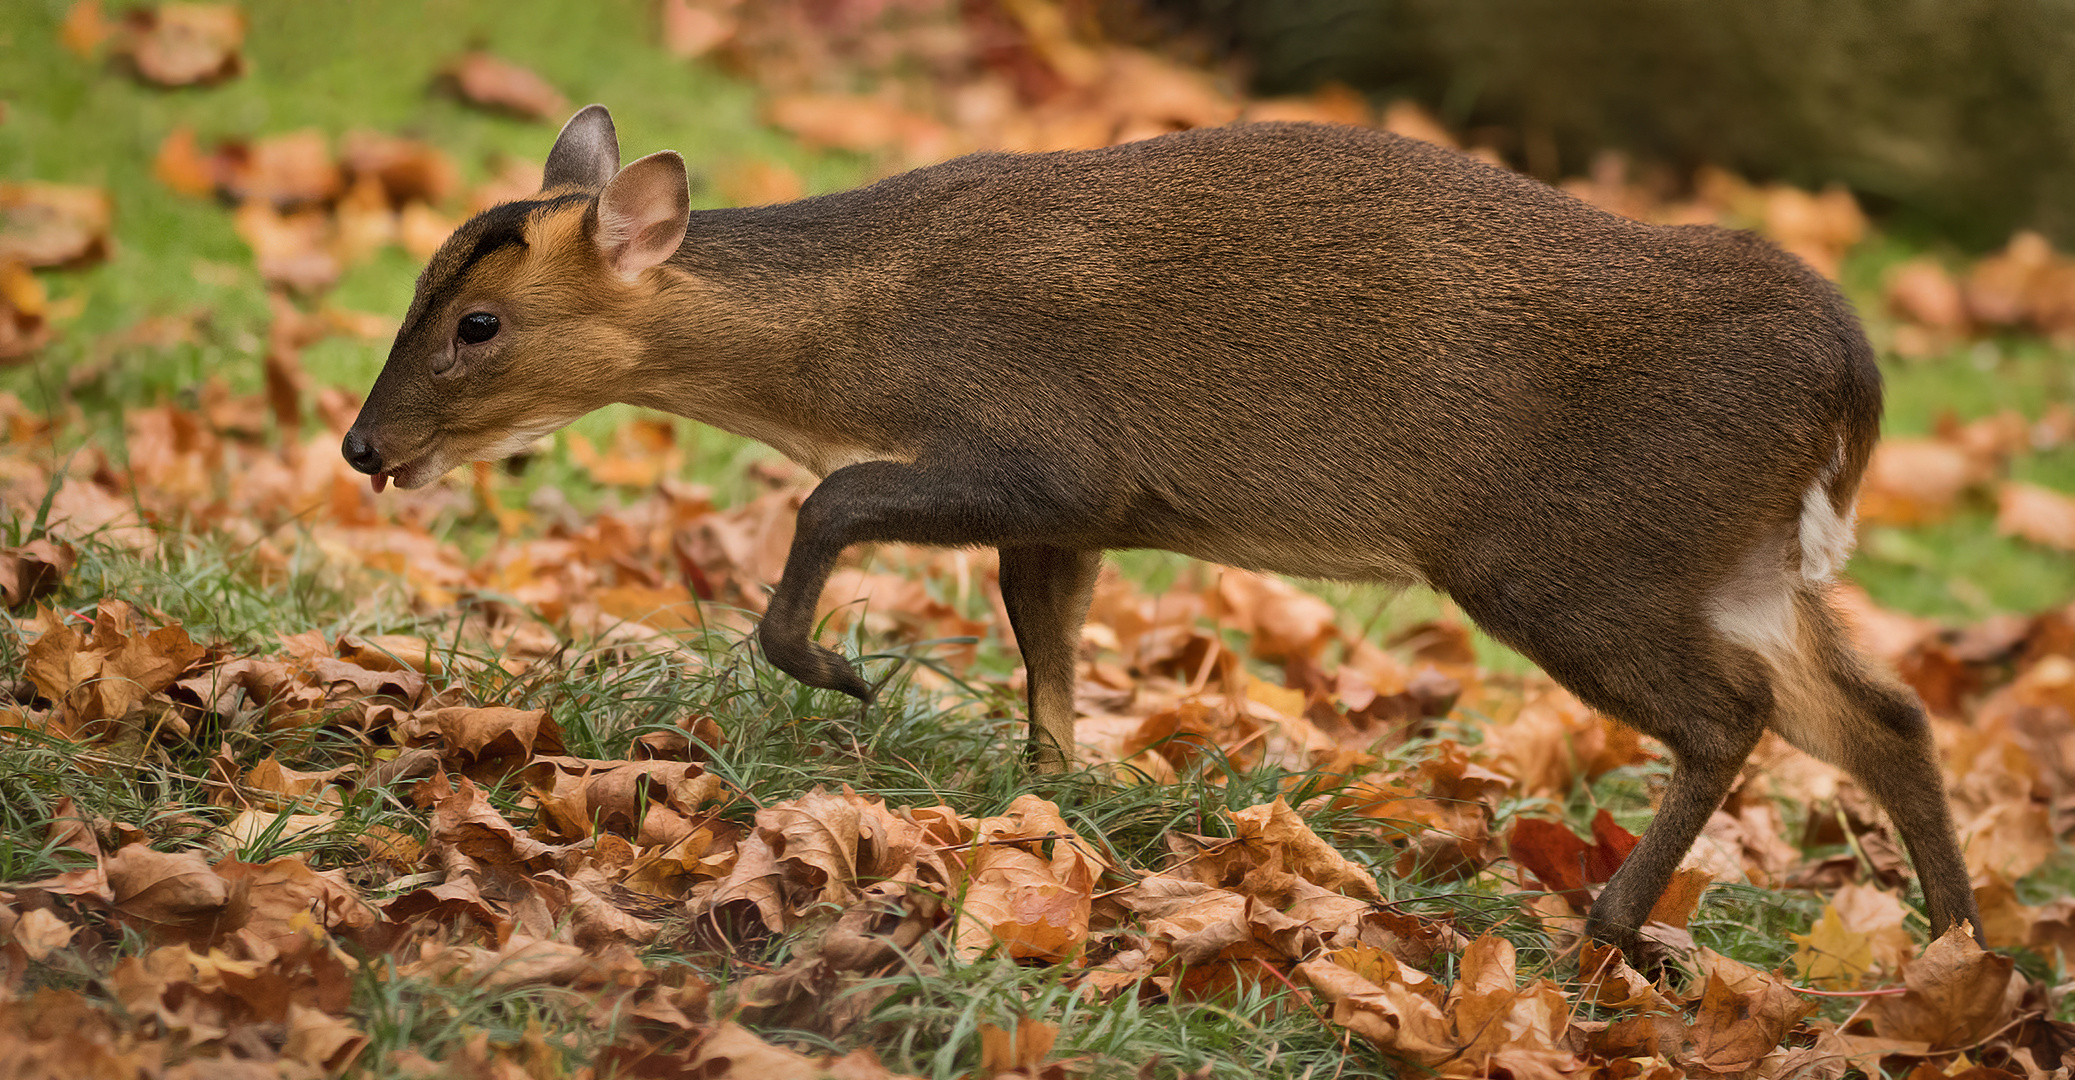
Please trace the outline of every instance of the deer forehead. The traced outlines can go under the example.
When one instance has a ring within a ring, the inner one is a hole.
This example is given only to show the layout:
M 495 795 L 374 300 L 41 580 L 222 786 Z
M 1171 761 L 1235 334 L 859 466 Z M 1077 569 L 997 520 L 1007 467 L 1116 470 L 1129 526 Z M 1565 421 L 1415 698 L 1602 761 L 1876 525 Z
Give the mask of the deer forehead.
M 543 284 L 554 281 L 602 282 L 605 277 L 602 264 L 588 235 L 586 220 L 589 204 L 587 200 L 543 209 L 529 217 L 526 232 L 529 256 L 526 268 L 532 277 L 526 284 Z
M 586 238 L 586 216 L 591 202 L 587 196 L 567 195 L 503 204 L 485 211 L 458 228 L 428 263 L 419 281 L 415 317 L 438 317 L 457 296 L 534 296 L 557 285 L 586 287 L 603 282 L 602 267 Z

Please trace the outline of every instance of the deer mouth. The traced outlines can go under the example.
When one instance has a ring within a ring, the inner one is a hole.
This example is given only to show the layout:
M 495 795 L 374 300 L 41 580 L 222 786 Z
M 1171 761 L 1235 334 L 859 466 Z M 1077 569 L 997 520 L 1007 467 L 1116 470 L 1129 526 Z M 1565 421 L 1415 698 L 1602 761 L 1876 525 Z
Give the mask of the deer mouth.
M 410 490 L 429 485 L 461 462 L 498 460 L 525 449 L 562 423 L 504 432 L 486 441 L 482 437 L 456 439 L 443 435 L 421 445 L 417 455 L 368 475 L 373 492 L 380 494 L 391 482 L 400 489 Z
M 433 459 L 436 455 L 429 453 L 369 475 L 370 488 L 378 495 L 392 482 L 401 490 L 411 490 L 424 486 L 446 470 L 437 467 Z

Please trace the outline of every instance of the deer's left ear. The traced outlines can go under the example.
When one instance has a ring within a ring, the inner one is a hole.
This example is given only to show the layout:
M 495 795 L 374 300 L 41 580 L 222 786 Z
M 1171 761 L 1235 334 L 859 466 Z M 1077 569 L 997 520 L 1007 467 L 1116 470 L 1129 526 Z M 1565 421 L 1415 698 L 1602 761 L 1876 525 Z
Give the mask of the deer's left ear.
M 593 104 L 578 111 L 564 125 L 544 165 L 542 190 L 546 191 L 561 187 L 574 187 L 588 191 L 597 190 L 610 180 L 619 167 L 619 152 L 615 129 L 608 110 L 603 105 Z
M 599 198 L 596 243 L 609 268 L 628 281 L 669 258 L 683 243 L 689 219 L 688 177 L 684 161 L 675 151 L 662 151 L 639 159 L 618 172 L 605 186 Z

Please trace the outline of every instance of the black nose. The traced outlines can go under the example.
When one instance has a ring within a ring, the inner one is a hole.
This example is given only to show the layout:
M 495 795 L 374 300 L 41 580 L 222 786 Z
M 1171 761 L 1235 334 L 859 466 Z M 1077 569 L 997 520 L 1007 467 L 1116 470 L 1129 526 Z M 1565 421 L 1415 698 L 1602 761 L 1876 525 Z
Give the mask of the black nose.
M 342 443 L 342 454 L 351 466 L 362 473 L 372 475 L 381 471 L 383 464 L 381 454 L 356 430 L 349 430 Z

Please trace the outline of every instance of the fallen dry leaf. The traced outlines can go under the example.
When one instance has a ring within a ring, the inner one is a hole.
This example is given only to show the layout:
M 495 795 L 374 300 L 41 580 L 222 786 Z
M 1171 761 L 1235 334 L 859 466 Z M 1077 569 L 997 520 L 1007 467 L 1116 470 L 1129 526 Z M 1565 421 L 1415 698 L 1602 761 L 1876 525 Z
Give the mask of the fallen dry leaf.
M 1834 910 L 1845 929 L 1866 937 L 1873 972 L 1886 974 L 1899 973 L 1903 965 L 1915 955 L 1916 949 L 1904 923 L 1913 913 L 1894 892 L 1869 885 L 1855 883 L 1842 886 L 1832 897 L 1825 910 Z
M 715 181 L 715 189 L 730 206 L 760 206 L 794 201 L 805 195 L 805 184 L 798 174 L 780 163 L 764 159 L 751 159 L 738 162 L 721 172 Z
M 1385 107 L 1379 126 L 1392 133 L 1450 148 L 1458 148 L 1459 144 L 1451 133 L 1424 107 L 1412 100 L 1400 98 L 1391 102 Z
M 990 1076 L 1018 1071 L 1034 1071 L 1050 1053 L 1058 1034 L 1058 1025 L 1036 1020 L 1017 1020 L 1007 1030 L 988 1023 L 980 1026 L 981 1052 L 980 1076 Z
M 51 953 L 69 944 L 79 929 L 57 917 L 49 909 L 37 908 L 23 913 L 8 932 L 14 944 L 20 946 L 29 959 L 40 963 L 48 959 Z
M 426 782 L 423 790 L 434 799 L 431 832 L 433 843 L 490 866 L 542 869 L 550 865 L 552 853 L 548 846 L 517 830 L 490 802 L 486 794 L 465 776 L 453 785 L 443 773 Z
M 311 209 L 284 216 L 265 201 L 245 202 L 234 215 L 234 228 L 252 249 L 260 275 L 269 282 L 305 294 L 319 293 L 336 283 L 344 268 L 333 248 L 335 224 L 329 215 Z
M 1443 992 L 1429 975 L 1403 966 L 1386 954 L 1379 959 L 1379 979 L 1373 981 L 1327 960 L 1308 960 L 1296 965 L 1293 973 L 1333 1004 L 1332 1021 L 1369 1041 L 1388 1055 L 1432 1070 L 1456 1057 L 1457 1044 L 1454 1031 L 1441 1006 Z
M 1418 873 L 1441 879 L 1466 877 L 1485 866 L 1496 853 L 1490 832 L 1499 799 L 1514 782 L 1470 760 L 1467 750 L 1450 740 L 1437 745 L 1409 777 L 1401 775 L 1358 782 L 1336 801 L 1386 825 L 1385 838 L 1406 843 L 1395 869 L 1403 875 Z
M 207 937 L 243 924 L 247 902 L 246 892 L 221 876 L 196 852 L 164 853 L 140 844 L 129 844 L 106 859 L 105 870 L 116 910 L 160 927 L 199 931 Z
M 1172 882 L 1157 878 L 1140 882 L 1137 889 L 1120 897 L 1125 905 L 1147 917 L 1145 931 L 1150 943 L 1149 958 L 1157 971 L 1179 965 L 1179 973 L 1171 978 L 1171 993 L 1192 1000 L 1223 1000 L 1244 989 L 1267 989 L 1282 966 L 1317 953 L 1322 940 L 1317 930 L 1255 898 L 1190 882 Z
M 106 191 L 97 187 L 29 181 L 0 184 L 0 264 L 15 263 L 30 267 L 77 267 L 106 259 L 110 251 L 113 203 Z
M 0 261 L 0 363 L 13 364 L 34 355 L 51 337 L 48 300 L 41 282 L 24 266 L 18 263 Z
M 1185 869 L 1189 876 L 1216 887 L 1239 888 L 1242 881 L 1253 879 L 1259 885 L 1262 871 L 1298 876 L 1325 890 L 1372 902 L 1380 902 L 1383 896 L 1372 875 L 1330 846 L 1280 797 L 1274 803 L 1253 806 L 1232 814 L 1237 842 L 1224 843 L 1207 855 L 1193 858 Z
M 464 201 L 466 212 L 473 214 L 500 204 L 529 198 L 540 189 L 542 180 L 542 163 L 507 157 L 500 157 L 493 175 L 469 191 Z
M 458 222 L 442 215 L 424 203 L 414 202 L 405 205 L 398 219 L 398 240 L 407 252 L 419 259 L 429 259 L 451 234 Z
M 1624 1011 L 1669 1014 L 1678 1012 L 1678 1008 L 1659 988 L 1628 964 L 1622 953 L 1617 949 L 1586 938 L 1580 944 L 1579 981 L 1591 988 L 1591 1000 L 1606 1008 Z
M 129 606 L 118 601 L 102 601 L 89 638 L 67 623 L 54 626 L 29 646 L 24 659 L 25 672 L 37 689 L 79 723 L 120 718 L 147 698 L 168 688 L 187 668 L 206 653 L 178 626 L 162 627 L 133 636 L 124 630 L 132 615 Z
M 1855 988 L 1873 970 L 1873 942 L 1868 934 L 1848 928 L 1834 906 L 1826 904 L 1821 916 L 1807 934 L 1788 934 L 1799 945 L 1793 957 L 1794 963 L 1803 980 L 1823 989 L 1844 990 Z
M 1337 612 L 1325 601 L 1274 576 L 1227 569 L 1220 574 L 1212 595 L 1219 603 L 1212 614 L 1249 636 L 1254 654 L 1265 659 L 1281 659 L 1292 656 L 1313 657 L 1337 634 Z
M 1005 815 L 982 820 L 974 827 L 974 845 L 967 856 L 967 886 L 951 941 L 962 956 L 974 957 L 1000 946 L 1009 957 L 1061 960 L 1080 950 L 1087 937 L 1095 883 L 1104 869 L 1103 863 L 1060 816 L 1057 806 L 1034 795 L 1019 796 Z
M 907 1080 L 887 1070 L 868 1049 L 840 1057 L 818 1059 L 770 1044 L 748 1030 L 730 1022 L 716 1025 L 699 1041 L 682 1074 L 722 1080 Z
M 181 125 L 172 129 L 162 140 L 153 162 L 153 176 L 177 193 L 192 197 L 202 197 L 213 193 L 221 182 L 223 164 L 218 157 L 202 154 L 192 127 Z
M 495 783 L 524 767 L 538 754 L 553 755 L 565 751 L 560 727 L 545 710 L 521 710 L 502 707 L 462 707 L 443 708 L 409 719 L 399 732 L 407 746 L 440 745 L 447 767 L 481 782 Z
M 437 206 L 450 200 L 461 190 L 459 169 L 448 155 L 429 143 L 360 128 L 344 135 L 339 156 L 344 173 L 353 183 L 372 182 L 381 193 L 390 208 L 395 209 L 415 201 Z
M 347 882 L 345 873 L 338 870 L 318 871 L 297 855 L 279 857 L 263 864 L 250 864 L 234 859 L 221 860 L 211 869 L 236 892 L 242 890 L 248 912 L 242 928 L 285 952 L 292 951 L 291 941 L 309 938 L 315 930 L 352 934 L 372 928 L 379 920 L 378 912 Z
M 265 810 L 245 810 L 223 827 L 220 834 L 223 843 L 233 850 L 246 848 L 263 842 L 276 843 L 315 838 L 332 831 L 340 822 L 337 813 L 311 814 L 294 814 Z
M 515 931 L 496 949 L 467 946 L 428 948 L 411 972 L 465 979 L 490 988 L 512 988 L 528 986 L 555 986 L 567 988 L 593 988 L 609 985 L 641 969 L 639 961 L 625 945 L 592 951 L 570 943 L 533 938 Z
M 289 1004 L 286 1022 L 287 1035 L 282 1047 L 283 1057 L 315 1069 L 335 1073 L 342 1071 L 368 1042 L 369 1037 L 351 1022 L 295 1002 Z
M 1927 258 L 1917 258 L 1893 267 L 1887 274 L 1886 297 L 1890 308 L 1899 316 L 1926 328 L 1948 334 L 1961 334 L 1968 328 L 1969 318 L 1965 297 L 1958 283 L 1940 263 Z
M 692 901 L 695 916 L 732 909 L 753 915 L 766 930 L 781 931 L 796 925 L 805 910 L 820 905 L 847 907 L 859 900 L 861 885 L 880 880 L 906 881 L 947 895 L 956 875 L 920 824 L 890 811 L 881 800 L 817 788 L 798 798 L 759 810 L 754 831 L 739 844 L 737 858 L 728 873 Z
M 1814 194 L 1786 185 L 1773 185 L 1767 189 L 1763 205 L 1763 231 L 1788 251 L 1804 259 L 1826 276 L 1836 280 L 1843 256 L 1865 236 L 1867 220 L 1848 188 L 1834 183 L 1820 193 Z
M 2035 484 L 2013 481 L 1999 485 L 1996 527 L 2000 533 L 2064 551 L 2075 551 L 2075 498 Z
M 726 44 L 734 37 L 738 25 L 734 10 L 742 0 L 665 0 L 659 6 L 664 47 L 674 55 L 688 59 L 703 56 Z
M 108 21 L 98 0 L 77 0 L 68 10 L 60 26 L 60 40 L 68 50 L 85 59 L 91 59 L 100 46 L 115 33 L 115 26 Z
M 150 82 L 165 86 L 212 84 L 236 77 L 244 71 L 244 60 L 240 51 L 246 31 L 246 18 L 238 8 L 229 4 L 164 3 L 157 6 L 131 9 L 122 19 L 116 35 L 114 53 L 128 57 L 138 74 Z
M 813 145 L 864 153 L 899 152 L 904 159 L 920 163 L 947 157 L 952 146 L 950 133 L 935 120 L 906 110 L 897 105 L 869 97 L 798 94 L 775 98 L 765 106 L 769 122 Z
M 2056 260 L 2051 244 L 2037 232 L 2025 230 L 2014 234 L 2003 250 L 1977 262 L 1967 275 L 1965 293 L 1969 311 L 1976 320 L 1994 326 L 2015 326 L 2026 322 L 2031 312 L 2033 292 L 2040 279 L 2050 272 Z
M 475 51 L 463 55 L 449 62 L 442 71 L 464 101 L 483 107 L 508 112 L 527 119 L 557 120 L 569 112 L 568 100 L 548 82 L 530 69 L 485 52 Z
M 57 591 L 76 563 L 76 550 L 70 545 L 39 538 L 18 548 L 0 549 L 0 599 L 8 608 L 19 609 Z
M 45 989 L 28 996 L 0 998 L 0 1028 L 11 1036 L 0 1040 L 0 1074 L 32 1080 L 71 1080 L 75 1078 L 112 1078 L 148 1075 L 160 1068 L 165 1052 L 164 1047 L 134 1037 L 127 1024 L 120 1024 L 99 1006 L 76 991 Z
M 277 756 L 271 754 L 245 773 L 241 783 L 248 793 L 261 792 L 284 797 L 273 801 L 280 804 L 296 803 L 306 806 L 338 803 L 337 791 L 327 791 L 333 783 L 356 769 L 350 766 L 314 771 L 296 770 L 281 764 Z
M 234 143 L 218 150 L 221 160 L 219 186 L 233 199 L 242 203 L 260 201 L 284 211 L 331 201 L 343 192 L 346 181 L 325 134 L 313 128 L 279 134 L 245 143 Z
M 1774 976 L 1738 963 L 1704 949 L 1699 956 L 1707 978 L 1690 1033 L 1692 1063 L 1717 1073 L 1736 1073 L 1748 1070 L 1774 1051 L 1797 1023 L 1814 1010 L 1814 1006 Z
M 1474 1059 L 1498 1055 L 1508 1051 L 1549 1055 L 1564 1062 L 1571 1058 L 1561 1042 L 1570 1014 L 1563 992 L 1548 980 L 1538 980 L 1525 987 L 1519 985 L 1513 943 L 1496 935 L 1485 935 L 1471 942 L 1462 955 L 1459 975 L 1451 991 L 1448 1012 L 1463 1054 Z
M 1989 464 L 1953 444 L 1933 440 L 1890 438 L 1877 445 L 1861 485 L 1859 513 L 1866 522 L 1896 525 L 1920 525 L 1941 521 L 1953 514 L 1964 491 L 1987 482 L 1991 475 Z
M 1928 946 L 1919 958 L 1901 965 L 1907 992 L 1901 996 L 1870 999 L 1863 1010 L 1877 1036 L 1928 1043 L 1934 1049 L 1968 1046 L 1988 1036 L 2003 1024 L 2012 1009 L 2007 995 L 2012 983 L 2013 959 L 1982 950 L 1962 927 L 1954 927 Z
M 1306 97 L 1271 98 L 1249 102 L 1244 107 L 1242 119 L 1248 122 L 1309 122 L 1342 124 L 1354 126 L 1371 126 L 1374 119 L 1372 108 L 1365 96 L 1342 82 L 1330 81 L 1319 87 Z M 1386 124 L 1387 129 L 1402 134 L 1409 134 Z
M 1607 882 L 1638 841 L 1617 825 L 1607 811 L 1601 809 L 1593 821 L 1594 842 L 1587 843 L 1561 823 L 1535 818 L 1524 818 L 1516 823 L 1508 839 L 1508 854 L 1545 889 L 1565 897 L 1581 913 L 1591 905 L 1585 886 Z

